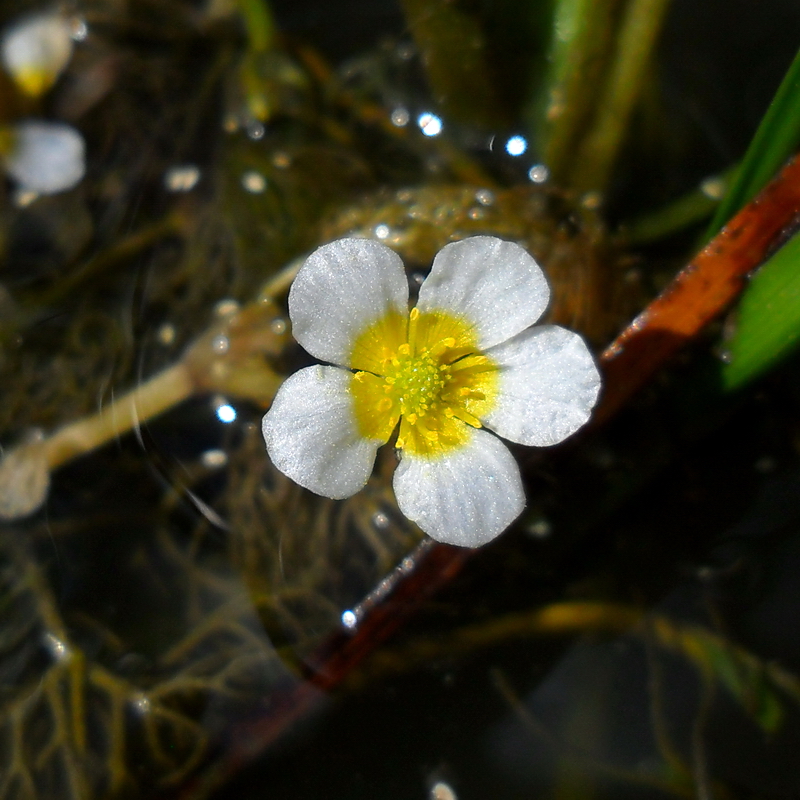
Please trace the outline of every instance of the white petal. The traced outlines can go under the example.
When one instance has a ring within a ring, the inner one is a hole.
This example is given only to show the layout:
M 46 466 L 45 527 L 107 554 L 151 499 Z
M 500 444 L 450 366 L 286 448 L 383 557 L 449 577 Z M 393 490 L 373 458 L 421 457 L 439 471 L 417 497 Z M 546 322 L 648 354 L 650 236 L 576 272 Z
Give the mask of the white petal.
M 365 485 L 371 473 L 377 448 L 382 443 L 365 439 L 358 432 L 349 388 L 351 373 L 338 368 L 318 365 L 297 371 L 283 383 L 262 423 L 262 430 L 270 458 L 277 468 L 301 486 L 323 496 L 339 499 L 353 495 Z
M 524 508 L 525 498 L 518 466 L 506 446 L 492 434 L 481 430 L 474 430 L 466 446 L 438 459 L 428 459 L 412 456 L 404 452 L 394 478 L 394 490 L 400 510 L 430 536 L 440 542 L 467 547 L 477 547 L 491 540 L 508 527 Z
M 77 185 L 85 175 L 85 151 L 84 140 L 78 131 L 66 124 L 40 121 L 27 121 L 12 127 L 12 149 L 5 157 L 5 168 L 11 176 L 22 188 L 42 194 L 52 194 L 70 189 Z
M 26 17 L 4 31 L 0 48 L 5 66 L 22 88 L 31 95 L 35 96 L 40 94 L 52 85 L 71 57 L 73 45 L 71 25 L 68 20 L 58 13 L 45 13 Z
M 430 274 L 420 288 L 418 307 L 421 311 L 442 309 L 465 319 L 477 327 L 479 348 L 485 349 L 508 339 L 536 322 L 544 312 L 549 301 L 550 290 L 543 272 L 531 255 L 517 244 L 486 236 L 477 236 L 446 245 L 435 257 Z
M 308 352 L 322 360 L 346 366 L 355 339 L 368 325 L 393 310 L 408 314 L 408 283 L 401 258 L 382 243 L 367 239 L 347 238 L 324 245 L 311 254 L 299 271 L 289 294 L 289 308 L 293 335 Z
M 600 387 L 600 377 L 591 354 L 580 335 L 560 327 L 548 325 L 535 327 L 525 331 L 512 339 L 489 350 L 487 354 L 500 366 L 497 405 L 481 421 L 505 438 L 525 445 L 546 446 L 558 443 L 573 433 L 587 421 L 596 402 Z

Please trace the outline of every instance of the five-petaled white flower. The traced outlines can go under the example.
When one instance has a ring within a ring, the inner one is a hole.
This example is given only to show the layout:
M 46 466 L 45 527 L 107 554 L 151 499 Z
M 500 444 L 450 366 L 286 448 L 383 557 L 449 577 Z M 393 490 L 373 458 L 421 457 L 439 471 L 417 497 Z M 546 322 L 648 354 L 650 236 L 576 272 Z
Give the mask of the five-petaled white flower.
M 422 284 L 416 306 L 409 311 L 408 282 L 400 256 L 379 242 L 349 237 L 316 249 L 301 267 L 288 296 L 294 338 L 314 357 L 334 365 L 303 368 L 284 381 L 262 423 L 267 449 L 275 466 L 303 487 L 330 498 L 348 498 L 364 486 L 370 476 L 378 447 L 388 441 L 399 424 L 395 446 L 400 457 L 393 484 L 399 509 L 435 540 L 463 546 L 478 546 L 497 536 L 523 511 L 525 500 L 519 468 L 506 446 L 483 426 L 512 442 L 544 447 L 562 441 L 587 422 L 598 395 L 601 380 L 590 352 L 579 335 L 552 324 L 532 327 L 548 306 L 550 287 L 535 260 L 519 245 L 488 236 L 479 236 L 446 245 L 436 256 L 429 275 Z

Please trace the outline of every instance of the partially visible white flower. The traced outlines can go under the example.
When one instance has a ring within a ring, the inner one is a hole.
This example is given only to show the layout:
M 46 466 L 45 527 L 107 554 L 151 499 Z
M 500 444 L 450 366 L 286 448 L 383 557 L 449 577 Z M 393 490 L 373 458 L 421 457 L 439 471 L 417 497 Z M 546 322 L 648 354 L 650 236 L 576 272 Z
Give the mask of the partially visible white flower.
M 71 22 L 57 12 L 49 12 L 24 17 L 3 31 L 0 48 L 4 65 L 19 87 L 26 93 L 35 97 L 42 94 L 53 85 L 71 58 L 73 43 Z
M 0 157 L 8 174 L 19 184 L 21 189 L 43 194 L 53 194 L 73 188 L 81 181 L 85 173 L 85 146 L 83 138 L 77 130 L 64 123 L 41 121 L 25 121 L 0 130 Z
M 400 258 L 382 243 L 364 239 L 341 239 L 318 249 L 304 262 L 289 294 L 289 310 L 295 338 L 311 355 L 337 366 L 314 366 L 300 370 L 284 382 L 263 422 L 263 432 L 271 461 L 294 481 L 316 493 L 333 498 L 349 497 L 363 487 L 370 476 L 378 447 L 388 441 L 399 424 L 396 446 L 400 460 L 393 482 L 399 509 L 435 540 L 463 546 L 478 546 L 497 536 L 523 511 L 525 500 L 519 468 L 507 447 L 484 426 L 512 442 L 545 447 L 566 439 L 588 420 L 599 393 L 600 377 L 588 348 L 579 335 L 552 324 L 532 328 L 549 303 L 549 285 L 535 260 L 520 246 L 485 235 L 449 244 L 439 252 L 410 312 L 407 278 Z

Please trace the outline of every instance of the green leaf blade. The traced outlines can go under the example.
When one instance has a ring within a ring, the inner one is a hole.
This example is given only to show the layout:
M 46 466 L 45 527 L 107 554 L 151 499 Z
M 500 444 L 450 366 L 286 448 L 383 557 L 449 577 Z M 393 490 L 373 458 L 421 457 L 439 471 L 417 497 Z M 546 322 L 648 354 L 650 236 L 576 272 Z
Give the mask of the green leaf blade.
M 753 277 L 742 297 L 736 331 L 728 345 L 730 360 L 722 370 L 723 387 L 729 390 L 738 389 L 765 372 L 800 345 L 800 235 L 796 235 L 765 263 Z

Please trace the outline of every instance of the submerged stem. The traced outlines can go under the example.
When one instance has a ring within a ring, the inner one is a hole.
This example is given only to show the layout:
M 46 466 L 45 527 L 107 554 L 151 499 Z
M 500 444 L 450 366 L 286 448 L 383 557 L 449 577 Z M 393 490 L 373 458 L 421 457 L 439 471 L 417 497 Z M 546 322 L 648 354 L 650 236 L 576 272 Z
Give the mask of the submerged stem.
M 53 470 L 139 427 L 142 423 L 163 413 L 198 393 L 217 392 L 234 395 L 268 407 L 282 379 L 274 370 L 271 359 L 280 355 L 288 338 L 288 326 L 270 298 L 296 270 L 291 265 L 268 285 L 255 302 L 213 324 L 187 350 L 178 362 L 111 402 L 97 413 L 65 425 L 49 436 L 39 435 L 4 454 L 0 462 L 0 519 L 16 519 L 29 515 L 39 509 L 46 499 Z
M 582 192 L 591 190 L 604 191 L 627 131 L 634 106 L 640 95 L 649 62 L 670 0 L 630 0 L 621 20 L 615 49 L 616 55 L 611 64 L 597 102 L 593 123 L 580 145 L 577 156 L 572 164 L 570 186 Z
M 542 102 L 533 105 L 541 107 L 528 111 L 529 117 L 538 116 L 542 119 L 531 124 L 534 129 L 542 128 L 542 160 L 547 166 L 555 182 L 562 183 L 566 180 L 575 149 L 594 112 L 599 86 L 613 40 L 615 21 L 620 0 L 558 0 L 555 10 L 550 54 L 551 68 Z

